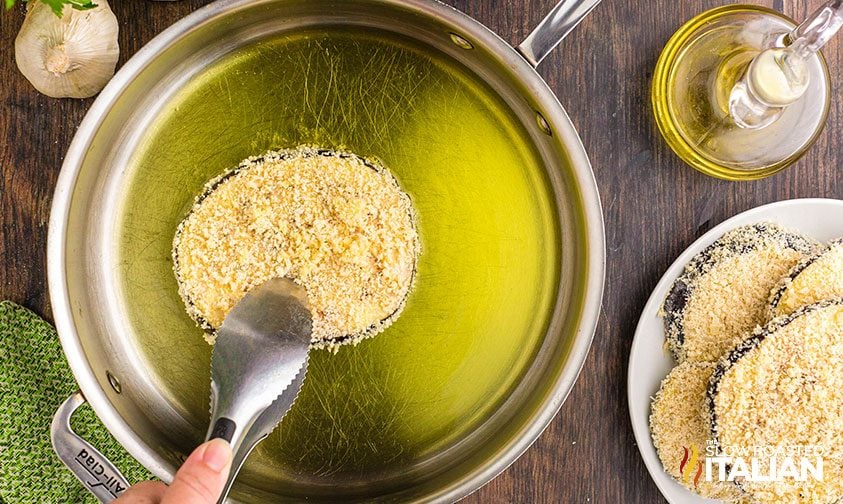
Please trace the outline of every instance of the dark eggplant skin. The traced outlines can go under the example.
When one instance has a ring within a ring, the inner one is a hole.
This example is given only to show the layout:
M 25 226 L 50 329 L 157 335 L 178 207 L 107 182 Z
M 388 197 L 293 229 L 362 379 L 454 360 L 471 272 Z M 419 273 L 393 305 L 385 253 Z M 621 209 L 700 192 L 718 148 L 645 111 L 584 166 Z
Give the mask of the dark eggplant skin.
M 801 262 L 792 269 L 787 276 L 772 293 L 769 301 L 768 312 L 772 317 L 775 313 L 781 300 L 788 288 L 791 282 L 797 278 L 803 271 L 830 252 L 835 248 L 839 246 L 843 246 L 843 237 L 830 242 L 827 246 L 817 253 Z
M 705 399 L 705 409 L 708 414 L 711 437 L 717 454 L 721 449 L 719 439 L 717 421 L 715 410 L 715 403 L 721 381 L 727 372 L 753 351 L 765 342 L 768 338 L 797 320 L 816 311 L 833 306 L 843 306 L 843 299 L 832 299 L 802 308 L 792 314 L 774 319 L 762 328 L 756 329 L 752 336 L 738 345 L 721 359 L 712 373 Z
M 683 272 L 674 282 L 666 298 L 662 309 L 666 340 L 674 359 L 680 363 L 683 359 L 683 347 L 685 340 L 684 320 L 686 307 L 694 292 L 697 281 L 711 270 L 722 260 L 750 253 L 762 246 L 772 243 L 810 255 L 817 249 L 818 243 L 807 237 L 797 234 L 772 223 L 763 222 L 737 228 L 725 234 L 694 257 L 686 266 Z

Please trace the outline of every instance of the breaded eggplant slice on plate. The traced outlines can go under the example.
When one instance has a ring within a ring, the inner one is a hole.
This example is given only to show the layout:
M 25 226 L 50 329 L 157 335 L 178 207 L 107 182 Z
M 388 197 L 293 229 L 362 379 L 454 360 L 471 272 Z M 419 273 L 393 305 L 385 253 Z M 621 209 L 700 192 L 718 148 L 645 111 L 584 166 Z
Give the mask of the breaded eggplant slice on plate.
M 771 477 L 772 466 L 776 464 L 778 477 L 771 481 L 743 480 L 738 483 L 754 502 L 834 503 L 843 497 L 843 367 L 843 300 L 837 299 L 805 307 L 788 316 L 778 318 L 756 331 L 721 360 L 714 372 L 707 393 L 711 433 L 717 453 L 729 456 L 747 452 L 745 464 L 757 463 L 756 475 Z M 817 454 L 822 456 L 822 481 L 806 471 L 804 480 L 788 475 L 782 475 L 788 457 L 800 473 L 804 462 L 817 466 Z
M 704 462 L 711 432 L 705 399 L 709 383 L 716 364 L 686 361 L 677 366 L 664 378 L 651 406 L 650 429 L 653 442 L 666 473 L 683 486 L 703 497 L 731 502 L 748 502 L 739 487 L 732 482 L 707 481 L 704 472 Z
M 843 298 L 843 237 L 831 242 L 827 247 L 813 256 L 801 262 L 795 267 L 789 273 L 772 292 L 770 300 L 769 313 L 770 319 L 783 315 L 787 315 L 802 307 L 829 299 Z
M 677 361 L 716 362 L 756 327 L 766 322 L 770 292 L 791 269 L 802 260 L 814 254 L 821 247 L 815 240 L 771 223 L 761 223 L 733 229 L 695 256 L 672 286 L 665 300 L 662 311 L 667 345 Z

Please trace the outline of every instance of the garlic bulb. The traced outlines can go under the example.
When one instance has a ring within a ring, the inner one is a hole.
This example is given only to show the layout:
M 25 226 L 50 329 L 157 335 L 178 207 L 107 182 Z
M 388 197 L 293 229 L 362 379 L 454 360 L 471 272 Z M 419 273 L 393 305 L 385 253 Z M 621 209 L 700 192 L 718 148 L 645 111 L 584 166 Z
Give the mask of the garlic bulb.
M 119 54 L 118 39 L 118 23 L 106 0 L 96 0 L 97 7 L 86 10 L 75 10 L 69 4 L 65 6 L 61 17 L 56 16 L 48 5 L 39 0 L 29 0 L 27 4 L 27 14 L 15 42 L 15 56 L 17 65 L 22 73 L 39 92 L 52 97 L 86 98 L 98 93 L 113 76 Z

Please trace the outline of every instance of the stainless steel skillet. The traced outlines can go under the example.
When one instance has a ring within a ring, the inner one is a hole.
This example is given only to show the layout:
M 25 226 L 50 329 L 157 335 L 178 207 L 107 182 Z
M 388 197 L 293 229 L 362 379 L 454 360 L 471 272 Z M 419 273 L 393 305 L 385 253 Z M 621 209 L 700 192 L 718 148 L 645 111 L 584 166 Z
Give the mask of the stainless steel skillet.
M 250 154 L 298 143 L 345 144 L 360 154 L 381 157 L 417 203 L 424 243 L 418 289 L 396 326 L 376 339 L 334 357 L 319 357 L 289 420 L 294 439 L 278 437 L 246 467 L 232 497 L 240 502 L 387 501 L 451 502 L 468 494 L 501 472 L 539 436 L 566 398 L 587 355 L 600 310 L 605 260 L 602 216 L 596 185 L 583 146 L 565 111 L 534 68 L 597 2 L 564 0 L 517 49 L 472 19 L 448 6 L 427 0 L 224 0 L 206 6 L 164 31 L 126 64 L 93 105 L 68 151 L 54 197 L 48 248 L 50 294 L 58 332 L 81 391 L 62 413 L 66 415 L 85 398 L 115 437 L 134 456 L 165 482 L 202 435 L 207 418 L 209 349 L 185 320 L 168 271 L 167 245 L 179 219 L 204 181 Z M 354 85 L 361 97 L 403 86 L 374 109 L 343 102 L 332 105 L 331 89 L 353 89 L 326 76 L 319 100 L 299 105 L 278 94 L 282 82 L 298 82 L 299 73 L 262 73 L 241 65 L 256 53 L 264 65 L 282 61 L 300 43 L 310 47 L 314 62 L 370 42 L 341 42 L 352 31 L 401 49 L 384 69 L 406 69 L 406 73 L 376 74 L 383 87 Z M 74 437 L 74 451 L 58 450 L 74 460 L 83 449 L 97 467 L 108 467 L 93 450 Z M 262 81 L 259 91 L 236 98 L 243 89 L 222 85 L 235 78 L 245 87 Z M 451 292 L 462 293 L 452 312 L 441 307 Z M 69 438 L 62 421 L 55 423 L 58 445 Z M 466 88 L 450 94 L 422 94 L 452 85 Z M 503 306 L 517 308 L 518 318 L 499 318 Z M 410 86 L 422 76 L 433 76 L 447 68 L 420 88 Z M 388 134 L 375 126 L 393 118 Z M 483 130 L 490 138 L 462 137 Z M 172 327 L 165 335 L 149 327 Z M 273 114 L 260 113 L 270 103 Z

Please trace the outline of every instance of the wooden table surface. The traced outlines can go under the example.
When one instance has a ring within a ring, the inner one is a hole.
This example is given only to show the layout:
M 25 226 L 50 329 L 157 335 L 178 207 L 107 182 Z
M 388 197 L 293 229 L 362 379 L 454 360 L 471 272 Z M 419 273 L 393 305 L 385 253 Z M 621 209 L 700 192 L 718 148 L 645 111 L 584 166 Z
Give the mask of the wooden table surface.
M 843 100 L 834 101 L 826 130 L 805 158 L 788 170 L 763 182 L 733 183 L 707 178 L 682 163 L 663 143 L 650 116 L 649 94 L 652 72 L 661 48 L 679 25 L 701 11 L 731 2 L 712 0 L 606 0 L 539 68 L 570 114 L 589 152 L 603 199 L 608 255 L 607 283 L 599 327 L 582 375 L 559 415 L 532 448 L 500 476 L 465 501 L 481 503 L 514 502 L 585 502 L 608 503 L 664 502 L 639 457 L 628 418 L 625 383 L 628 354 L 639 313 L 662 273 L 681 251 L 712 226 L 746 209 L 778 200 L 803 197 L 843 198 L 843 173 L 840 148 Z M 23 16 L 22 5 L 0 16 L 0 205 L 0 298 L 18 302 L 50 319 L 45 256 L 48 218 L 52 193 L 64 154 L 76 129 L 92 100 L 56 100 L 39 95 L 16 69 L 12 47 Z M 159 3 L 140 0 L 116 0 L 111 3 L 120 23 L 121 64 L 156 34 L 205 2 L 198 0 Z M 524 38 L 556 0 L 449 0 L 453 5 L 474 17 L 514 44 Z M 823 0 L 757 1 L 801 20 Z M 843 39 L 837 39 L 824 51 L 830 63 L 834 89 L 843 87 L 840 68 Z

